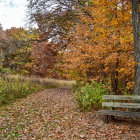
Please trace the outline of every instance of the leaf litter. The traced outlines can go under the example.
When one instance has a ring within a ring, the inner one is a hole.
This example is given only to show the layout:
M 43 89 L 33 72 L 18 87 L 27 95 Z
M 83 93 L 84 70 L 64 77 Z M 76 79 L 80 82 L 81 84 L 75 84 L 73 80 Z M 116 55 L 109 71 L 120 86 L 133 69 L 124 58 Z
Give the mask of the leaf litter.
M 140 140 L 140 124 L 137 120 L 133 121 L 129 119 L 125 120 L 116 119 L 115 121 L 111 121 L 108 125 L 103 123 L 103 117 L 92 112 L 80 112 L 80 110 L 76 108 L 76 104 L 74 100 L 72 91 L 70 87 L 59 87 L 61 88 L 47 89 L 38 93 L 33 94 L 24 99 L 21 99 L 10 105 L 2 107 L 0 110 L 1 111 L 0 116 L 0 140 L 7 139 L 20 139 L 53 140 L 57 140 L 55 139 L 62 140 L 104 140 Z

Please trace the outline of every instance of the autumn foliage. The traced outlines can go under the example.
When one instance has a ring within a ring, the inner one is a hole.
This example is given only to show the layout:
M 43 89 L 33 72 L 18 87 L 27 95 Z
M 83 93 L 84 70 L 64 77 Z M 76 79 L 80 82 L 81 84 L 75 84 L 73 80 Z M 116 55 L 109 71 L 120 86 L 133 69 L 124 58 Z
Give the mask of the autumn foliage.
M 55 64 L 59 61 L 58 54 L 58 47 L 52 43 L 50 43 L 45 41 L 43 42 L 37 42 L 33 44 L 32 48 L 32 52 L 31 56 L 32 60 L 32 70 L 34 74 L 37 74 L 44 77 L 45 76 L 49 77 L 53 76 L 54 72 L 53 74 L 54 71 L 53 71 L 55 67 Z M 57 75 L 56 77 L 58 78 Z
M 131 5 L 130 1 L 123 0 L 117 1 L 119 0 L 109 1 L 111 0 L 102 1 L 96 0 L 92 1 L 87 9 L 91 16 L 85 15 L 86 14 L 81 15 L 81 22 L 84 24 L 77 24 L 73 33 L 68 37 L 72 38 L 72 42 L 70 42 L 68 49 L 65 53 L 65 58 L 68 64 L 67 67 L 75 72 L 79 73 L 85 77 L 89 76 L 91 79 L 95 79 L 99 81 L 110 81 L 113 92 L 119 92 L 119 90 L 123 90 L 127 87 L 129 89 L 133 87 L 134 67 L 134 60 L 133 56 L 134 52 L 133 41 L 133 35 L 131 15 Z
M 1 55 L 1 60 L 2 67 L 11 69 L 14 73 L 28 73 L 25 66 L 26 64 L 27 63 L 31 61 L 30 57 L 31 51 L 30 53 L 31 47 L 31 39 L 35 39 L 36 38 L 36 34 L 34 34 L 30 33 L 30 30 L 26 30 L 22 28 L 17 28 L 13 27 L 13 28 L 5 30 L 2 30 L 2 32 L 0 36 L 0 44 L 1 52 L 0 57 Z
M 79 4 L 75 5 L 76 9 L 71 11 L 69 9 L 69 14 L 65 17 L 65 21 L 63 21 L 61 16 L 56 16 L 50 17 L 47 22 L 45 16 L 49 16 L 49 13 L 45 14 L 45 9 L 46 8 L 42 9 L 41 13 L 37 15 L 38 8 L 41 9 L 37 3 L 31 9 L 35 12 L 32 18 L 36 21 L 39 27 L 39 38 L 38 34 L 34 34 L 30 35 L 24 30 L 20 31 L 20 37 L 18 33 L 14 33 L 16 29 L 9 30 L 5 31 L 9 34 L 13 33 L 11 41 L 16 40 L 16 43 L 28 42 L 31 38 L 34 40 L 32 43 L 26 44 L 21 48 L 16 51 L 16 55 L 14 63 L 18 62 L 19 66 L 24 63 L 20 68 L 26 67 L 30 74 L 36 74 L 42 76 L 60 78 L 61 76 L 73 79 L 80 80 L 88 81 L 95 80 L 105 83 L 106 82 L 110 82 L 110 90 L 118 93 L 122 93 L 126 91 L 130 91 L 133 89 L 134 81 L 134 52 L 133 41 L 132 18 L 131 1 L 127 0 L 90 0 L 86 4 L 85 1 L 79 1 Z M 62 49 L 63 44 L 48 43 L 48 39 L 52 39 L 59 43 L 60 39 L 64 41 L 66 46 Z M 25 48 L 28 50 L 28 58 L 25 62 L 23 59 L 22 54 L 25 54 Z M 61 28 L 64 27 L 68 29 L 67 31 L 64 30 L 60 33 Z M 59 15 L 60 13 L 55 10 L 55 12 L 51 14 L 53 15 L 57 13 Z M 58 26 L 60 22 L 62 26 Z M 61 4 L 60 6 L 62 9 L 63 7 Z M 68 22 L 67 19 L 69 24 L 64 24 Z M 41 0 L 37 2 L 39 2 L 40 4 Z M 51 22 L 53 18 L 53 22 Z M 50 32 L 50 28 L 52 29 Z M 29 44 L 29 48 L 27 47 Z

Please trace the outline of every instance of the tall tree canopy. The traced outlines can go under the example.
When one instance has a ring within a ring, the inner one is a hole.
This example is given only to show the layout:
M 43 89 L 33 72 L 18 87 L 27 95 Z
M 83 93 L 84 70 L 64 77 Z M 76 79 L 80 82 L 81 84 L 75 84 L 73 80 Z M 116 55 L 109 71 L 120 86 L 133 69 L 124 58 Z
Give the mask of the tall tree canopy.
M 126 0 L 119 0 L 109 1 L 111 0 L 101 1 L 96 0 L 89 4 L 89 10 L 91 17 L 85 14 L 81 14 L 80 19 L 81 17 L 81 23 L 85 24 L 76 24 L 76 30 L 69 35 L 73 38 L 72 42 L 69 45 L 69 51 L 65 51 L 65 57 L 68 63 L 67 67 L 72 70 L 76 75 L 76 72 L 86 77 L 87 72 L 91 74 L 91 78 L 103 80 L 107 79 L 111 79 L 111 84 L 114 92 L 119 92 L 120 89 L 124 89 L 127 87 L 133 89 L 134 67 L 134 60 L 133 53 L 134 55 L 133 41 L 133 37 L 131 7 L 131 2 Z
M 43 37 L 47 38 L 51 38 L 55 36 L 62 36 L 68 32 L 69 28 L 73 26 L 72 21 L 76 18 L 75 7 L 75 1 L 71 0 L 46 0 L 29 0 L 29 13 L 30 21 L 33 23 L 37 23 L 37 24 L 42 35 L 46 35 Z
M 85 4 L 86 4 L 88 0 L 46 0 L 28 0 L 29 2 L 28 9 L 29 7 L 29 18 L 31 23 L 37 23 L 38 26 L 42 36 L 43 36 L 48 39 L 49 38 L 56 37 L 65 38 L 66 35 L 70 33 L 70 28 L 74 27 L 75 23 L 79 23 L 80 22 L 79 15 L 82 13 L 89 13 L 87 12 L 86 11 Z

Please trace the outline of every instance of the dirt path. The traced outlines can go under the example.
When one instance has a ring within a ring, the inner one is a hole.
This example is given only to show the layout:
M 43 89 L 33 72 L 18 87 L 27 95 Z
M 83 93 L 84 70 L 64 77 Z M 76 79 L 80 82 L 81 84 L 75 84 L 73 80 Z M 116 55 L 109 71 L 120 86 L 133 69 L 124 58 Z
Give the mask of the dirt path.
M 112 122 L 107 125 L 102 122 L 102 117 L 94 114 L 94 112 L 86 113 L 81 112 L 76 109 L 71 90 L 71 88 L 67 87 L 61 87 L 63 88 L 52 89 L 48 89 L 44 91 L 34 94 L 25 99 L 20 100 L 16 102 L 12 105 L 5 107 L 1 108 L 0 119 L 0 140 L 11 139 L 22 139 L 28 140 L 32 139 L 39 140 L 80 140 L 100 140 L 104 139 L 109 140 L 119 139 L 126 140 L 140 140 L 140 126 L 137 122 L 133 123 L 132 121 L 128 123 L 127 121 L 120 122 L 118 121 Z

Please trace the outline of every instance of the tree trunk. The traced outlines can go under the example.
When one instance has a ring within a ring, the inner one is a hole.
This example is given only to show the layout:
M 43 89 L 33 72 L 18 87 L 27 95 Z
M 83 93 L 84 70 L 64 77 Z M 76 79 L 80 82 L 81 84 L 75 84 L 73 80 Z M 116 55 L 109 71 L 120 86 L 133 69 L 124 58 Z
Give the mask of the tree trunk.
M 133 25 L 134 41 L 134 52 L 135 68 L 135 85 L 134 94 L 136 95 L 140 95 L 140 0 L 132 0 L 132 15 Z

